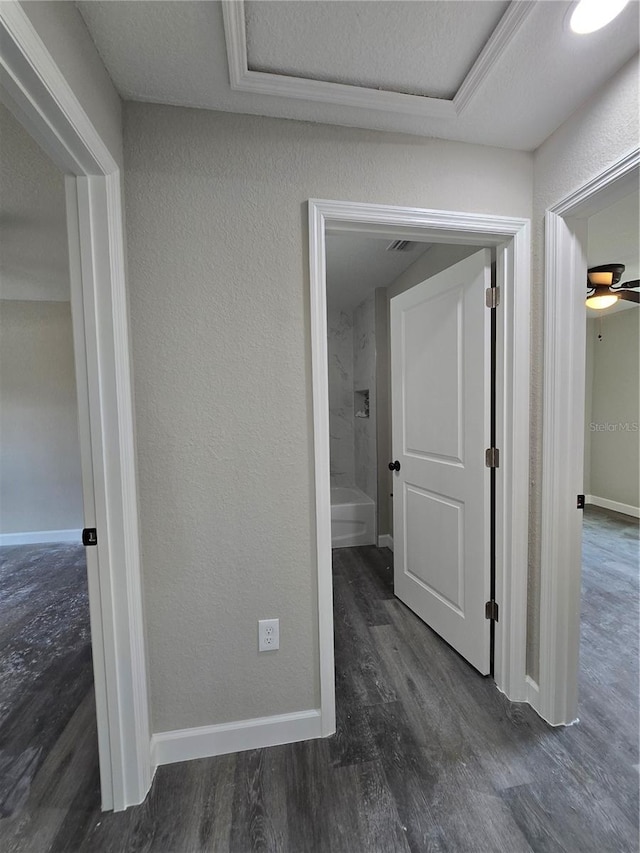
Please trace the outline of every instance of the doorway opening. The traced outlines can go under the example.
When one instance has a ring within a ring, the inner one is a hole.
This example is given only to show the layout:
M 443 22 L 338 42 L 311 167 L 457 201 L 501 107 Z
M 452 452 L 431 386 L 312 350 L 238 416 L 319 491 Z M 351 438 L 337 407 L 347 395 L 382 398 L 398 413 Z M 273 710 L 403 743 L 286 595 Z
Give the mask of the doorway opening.
M 620 771 L 631 779 L 638 761 L 638 730 L 640 686 L 638 676 L 638 649 L 640 598 L 638 570 L 640 559 L 640 303 L 640 297 L 640 193 L 637 189 L 587 218 L 586 260 L 588 268 L 614 263 L 624 266 L 619 282 L 631 290 L 607 309 L 585 308 L 586 340 L 584 456 L 584 484 L 585 504 L 582 529 L 582 560 L 578 716 L 583 725 L 603 724 L 626 761 Z
M 489 246 L 496 251 L 496 283 L 502 287 L 501 309 L 497 314 L 496 384 L 496 439 L 504 451 L 496 487 L 496 598 L 503 607 L 495 631 L 495 679 L 497 686 L 513 700 L 526 700 L 525 659 L 527 515 L 528 405 L 528 312 L 529 284 L 528 261 L 529 240 L 528 221 L 493 217 L 342 202 L 313 201 L 309 202 L 312 327 L 312 348 L 316 489 L 322 733 L 328 735 L 335 731 L 335 701 L 331 557 L 331 508 L 330 429 L 327 327 L 327 270 L 331 260 L 326 247 L 335 234 L 398 240 L 443 246 L 442 252 L 471 253 L 472 247 Z M 388 469 L 390 428 L 386 447 L 378 441 L 376 459 L 385 456 L 386 469 L 378 465 L 376 475 L 376 544 L 390 545 L 390 526 L 383 530 L 384 507 L 380 497 L 386 502 L 393 488 L 383 478 L 392 476 Z M 391 524 L 391 508 L 387 505 L 387 525 Z M 381 420 L 378 416 L 376 434 L 379 438 Z M 376 404 L 379 411 L 381 394 L 376 393 Z M 483 620 L 485 602 L 480 602 Z M 372 390 L 358 387 L 356 391 Z
M 395 547 L 394 594 L 482 674 L 492 674 L 495 619 L 487 604 L 495 593 L 495 467 L 487 467 L 486 451 L 495 439 L 495 349 L 497 308 L 486 304 L 496 274 L 490 251 L 479 247 L 392 240 L 358 234 L 327 235 L 327 294 L 332 548 L 379 544 Z
M 67 245 L 64 177 L 9 111 L 0 105 L 0 145 L 2 160 L 0 183 L 0 253 L 2 260 L 0 287 L 0 601 L 0 749 L 1 761 L 0 816 L 15 820 L 27 806 L 31 790 L 43 787 L 42 775 L 64 774 L 64 761 L 73 763 L 78 786 L 93 781 L 98 761 L 86 560 L 82 543 L 83 497 Z M 66 752 L 58 746 L 64 738 L 75 746 Z
M 69 265 L 85 526 L 98 532 L 86 553 L 93 670 L 95 688 L 101 803 L 103 809 L 121 810 L 143 801 L 150 787 L 152 775 L 139 550 L 136 482 L 120 172 L 121 168 L 19 4 L 6 4 L 0 13 L 0 34 L 2 41 L 0 100 L 65 176 L 66 215 L 69 244 Z
M 636 149 L 546 212 L 546 260 L 545 343 L 542 498 L 539 691 L 533 707 L 552 725 L 566 725 L 579 718 L 579 699 L 582 565 L 583 561 L 583 512 L 579 505 L 582 494 L 594 505 L 594 488 L 608 488 L 598 465 L 585 465 L 585 448 L 591 462 L 601 442 L 594 437 L 602 431 L 585 428 L 585 419 L 596 425 L 593 407 L 594 354 L 606 357 L 608 346 L 597 350 L 598 323 L 604 328 L 605 320 L 591 319 L 585 322 L 585 305 L 589 259 L 589 230 L 592 234 L 591 259 L 602 258 L 601 251 L 621 251 L 606 234 L 605 221 L 627 204 L 637 205 L 629 196 L 634 193 L 637 199 L 640 152 Z M 607 324 L 625 325 L 638 309 L 635 305 L 608 318 Z M 621 376 L 622 365 L 606 384 L 605 409 L 617 404 L 609 398 Z M 586 561 L 592 548 L 590 517 L 598 513 L 587 506 L 585 522 Z M 602 411 L 603 433 L 610 432 L 605 425 L 624 418 Z M 585 353 L 589 352 L 591 402 L 589 410 Z M 619 501 L 613 507 L 630 509 L 630 505 Z M 615 240 L 623 236 L 619 227 L 614 227 Z M 626 210 L 624 227 L 632 226 Z M 594 340 L 587 346 L 587 327 Z M 604 263 L 616 263 L 616 257 L 608 257 Z M 614 457 L 622 447 L 619 442 L 614 448 Z M 585 584 L 591 583 L 585 570 Z M 626 429 L 620 435 L 624 443 Z M 626 436 L 634 444 L 634 435 Z

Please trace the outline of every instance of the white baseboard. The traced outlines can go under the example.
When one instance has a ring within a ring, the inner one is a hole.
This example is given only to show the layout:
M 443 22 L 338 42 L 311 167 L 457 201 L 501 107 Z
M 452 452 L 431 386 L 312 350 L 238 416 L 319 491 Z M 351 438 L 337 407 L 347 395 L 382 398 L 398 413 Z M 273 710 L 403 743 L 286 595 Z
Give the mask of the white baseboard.
M 608 509 L 614 511 L 636 518 L 640 518 L 640 507 L 635 507 L 633 506 L 592 495 L 585 495 L 585 503 Z
M 74 543 L 81 544 L 82 540 L 82 529 L 68 529 L 66 530 L 60 530 L 38 531 L 0 534 L 0 546 L 9 545 L 18 545 L 48 543 Z
M 151 742 L 152 767 L 173 763 L 318 738 L 322 736 L 321 713 L 318 709 L 281 715 L 237 721 L 215 725 L 156 733 L 152 735 Z
M 386 547 L 393 551 L 393 537 L 389 534 L 383 534 L 378 536 L 378 547 L 381 548 Z
M 527 696 L 527 702 L 537 710 L 539 697 L 539 684 L 528 675 L 525 677 L 525 681 Z
M 527 701 L 540 717 L 549 725 L 556 728 L 571 726 L 579 722 L 577 718 L 568 722 L 552 722 L 544 712 L 542 708 L 539 686 L 528 674 L 525 679 L 528 696 Z

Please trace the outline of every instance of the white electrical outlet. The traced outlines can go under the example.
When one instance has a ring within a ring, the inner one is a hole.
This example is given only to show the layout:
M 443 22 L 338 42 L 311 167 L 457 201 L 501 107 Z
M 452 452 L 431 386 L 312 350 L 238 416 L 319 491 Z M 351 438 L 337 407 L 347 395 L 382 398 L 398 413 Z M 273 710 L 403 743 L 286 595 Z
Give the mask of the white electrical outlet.
M 279 649 L 279 619 L 267 619 L 258 621 L 258 652 L 271 651 Z

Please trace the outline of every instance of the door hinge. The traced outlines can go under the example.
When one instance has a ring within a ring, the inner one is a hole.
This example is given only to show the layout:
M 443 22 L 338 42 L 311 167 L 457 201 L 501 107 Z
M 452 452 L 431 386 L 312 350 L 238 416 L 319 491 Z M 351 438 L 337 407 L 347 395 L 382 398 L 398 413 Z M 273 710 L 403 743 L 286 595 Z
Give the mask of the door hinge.
M 577 495 L 577 508 L 580 509 L 584 509 L 585 507 L 585 496 L 584 494 L 581 494 Z
M 486 450 L 485 455 L 485 461 L 486 467 L 491 468 L 499 468 L 499 448 L 491 447 Z
M 97 545 L 97 528 L 84 528 L 82 532 L 82 544 L 85 546 L 93 546 Z
M 486 307 L 493 309 L 497 308 L 500 303 L 500 287 L 490 287 L 486 289 Z
M 485 605 L 485 619 L 497 622 L 498 620 L 498 603 L 494 600 L 488 600 Z

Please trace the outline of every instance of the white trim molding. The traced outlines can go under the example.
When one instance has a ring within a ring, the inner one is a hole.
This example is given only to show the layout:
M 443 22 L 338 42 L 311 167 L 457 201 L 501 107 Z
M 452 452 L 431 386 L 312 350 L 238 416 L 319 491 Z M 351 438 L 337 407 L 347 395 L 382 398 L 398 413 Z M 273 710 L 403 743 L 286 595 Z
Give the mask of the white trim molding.
M 640 168 L 640 149 L 634 150 L 548 210 L 545 219 L 544 376 L 540 590 L 540 658 L 538 712 L 552 725 L 565 725 L 576 721 L 578 705 L 578 670 L 579 662 L 582 513 L 577 507 L 577 495 L 582 493 L 585 395 L 585 317 L 584 300 L 587 265 L 586 256 L 587 218 L 637 187 Z
M 501 393 L 498 402 L 501 444 L 501 481 L 497 497 L 497 595 L 500 605 L 500 620 L 496 625 L 495 678 L 498 688 L 514 701 L 528 701 L 526 678 L 526 631 L 529 475 L 530 291 L 530 220 L 468 213 L 311 199 L 309 203 L 309 246 L 314 442 L 316 505 L 316 531 L 322 736 L 335 732 L 335 689 L 331 560 L 330 470 L 326 297 L 326 232 L 351 231 L 379 234 L 392 238 L 409 236 L 428 242 L 493 246 L 497 255 L 498 281 L 505 285 L 499 311 L 500 343 L 498 371 Z
M 125 269 L 120 167 L 18 2 L 0 4 L 0 90 L 1 98 L 66 176 L 66 186 L 74 336 L 77 382 L 85 525 L 98 529 L 98 546 L 87 553 L 102 803 L 103 807 L 120 810 L 143 801 L 151 784 L 150 735 L 139 547 L 135 452 Z
M 296 742 L 322 737 L 321 713 L 319 709 L 193 728 L 156 733 L 152 737 L 152 760 L 154 769 L 161 765 Z
M 585 504 L 591 505 L 607 509 L 635 518 L 640 518 L 640 507 L 635 506 L 592 495 L 585 495 Z
M 460 115 L 474 99 L 476 94 L 500 59 L 507 47 L 521 28 L 536 4 L 535 0 L 513 0 L 502 17 L 497 26 L 469 71 L 453 99 L 456 114 Z
M 82 544 L 82 529 L 65 529 L 61 530 L 35 531 L 26 532 L 8 533 L 0 534 L 0 546 L 19 545 L 48 543 L 55 544 L 71 543 Z
M 585 184 L 555 204 L 549 210 L 559 216 L 586 218 L 615 202 L 625 193 L 632 191 L 637 187 L 640 168 L 640 148 L 635 148 L 629 152 Z
M 468 107 L 507 47 L 536 4 L 533 0 L 515 0 L 510 4 L 453 98 L 448 99 L 416 95 L 275 73 L 250 70 L 247 49 L 246 20 L 244 0 L 223 0 L 222 5 L 231 89 L 239 91 L 366 109 L 410 116 L 455 119 Z
M 382 534 L 378 536 L 378 548 L 389 548 L 393 553 L 393 536 L 389 534 Z
M 539 693 L 539 687 L 536 681 L 527 675 L 525 680 L 527 688 L 528 697 L 528 701 L 534 708 L 537 706 Z

